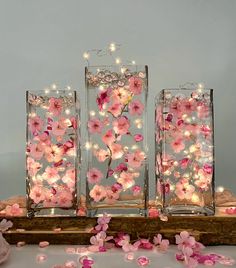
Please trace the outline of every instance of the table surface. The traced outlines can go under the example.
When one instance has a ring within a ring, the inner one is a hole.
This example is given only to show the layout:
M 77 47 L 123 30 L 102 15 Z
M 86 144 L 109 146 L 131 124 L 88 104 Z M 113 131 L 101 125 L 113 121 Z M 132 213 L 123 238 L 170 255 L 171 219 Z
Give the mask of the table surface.
M 66 260 L 70 260 L 77 261 L 83 254 L 69 254 L 65 252 L 65 249 L 71 246 L 65 245 L 50 245 L 49 247 L 42 249 L 35 245 L 27 245 L 21 248 L 17 248 L 16 246 L 12 246 L 12 249 L 10 257 L 6 263 L 0 265 L 1 268 L 32 268 L 36 267 L 45 268 L 50 268 L 56 264 L 64 264 Z M 90 253 L 90 256 L 94 259 L 95 263 L 92 268 L 106 268 L 113 267 L 111 268 L 132 267 L 141 267 L 136 264 L 136 259 L 140 256 L 147 256 L 150 260 L 150 265 L 146 267 L 155 268 L 173 268 L 184 267 L 183 263 L 180 263 L 175 260 L 176 246 L 171 246 L 165 254 L 156 252 L 144 250 L 140 250 L 134 253 L 135 257 L 133 261 L 129 261 L 125 260 L 125 254 L 122 250 L 118 249 L 111 249 L 104 253 Z M 229 256 L 236 259 L 236 246 L 214 246 L 205 248 L 205 252 L 212 252 Z M 38 264 L 35 257 L 39 254 L 47 254 L 47 260 Z M 213 267 L 227 267 L 219 264 Z M 236 263 L 235 265 L 229 267 L 236 267 Z M 206 266 L 200 266 L 198 267 L 208 267 Z M 78 267 L 82 267 L 79 264 Z

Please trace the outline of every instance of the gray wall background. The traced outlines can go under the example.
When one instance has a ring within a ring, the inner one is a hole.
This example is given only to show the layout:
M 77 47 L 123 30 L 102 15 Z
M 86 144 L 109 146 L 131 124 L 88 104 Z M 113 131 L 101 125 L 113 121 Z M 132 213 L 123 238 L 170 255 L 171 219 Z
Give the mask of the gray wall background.
M 55 82 L 61 86 L 70 85 L 78 90 L 83 106 L 84 92 L 84 69 L 85 63 L 82 57 L 83 52 L 89 48 L 101 48 L 113 40 L 122 44 L 121 58 L 135 59 L 138 64 L 147 64 L 149 68 L 149 96 L 148 113 L 150 128 L 149 134 L 150 160 L 150 181 L 154 184 L 154 126 L 153 121 L 154 97 L 162 88 L 175 87 L 188 81 L 204 82 L 206 86 L 215 89 L 215 119 L 216 167 L 216 179 L 217 185 L 223 185 L 236 191 L 236 90 L 236 0 L 101 0 L 97 1 L 87 0 L 43 0 L 39 1 L 27 0 L 0 0 L 0 120 L 0 199 L 15 194 L 25 194 L 24 158 L 25 142 L 25 89 L 41 89 Z

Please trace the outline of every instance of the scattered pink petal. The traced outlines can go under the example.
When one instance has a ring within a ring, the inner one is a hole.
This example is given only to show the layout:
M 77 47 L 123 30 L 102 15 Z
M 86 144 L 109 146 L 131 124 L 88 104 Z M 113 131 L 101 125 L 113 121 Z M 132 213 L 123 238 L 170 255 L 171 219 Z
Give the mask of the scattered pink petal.
M 38 254 L 36 257 L 36 261 L 40 263 L 41 262 L 45 262 L 47 259 L 47 255 L 43 254 Z
M 74 261 L 69 260 L 65 262 L 64 267 L 67 268 L 77 268 L 77 263 Z
M 76 253 L 76 249 L 72 247 L 69 247 L 65 249 L 66 253 L 69 254 L 75 254 Z
M 134 253 L 132 252 L 130 252 L 125 255 L 125 260 L 130 261 L 134 260 Z
M 47 241 L 41 241 L 39 244 L 40 249 L 41 248 L 44 248 L 49 246 L 49 242 Z
M 61 228 L 55 228 L 52 230 L 56 233 L 60 233 L 61 232 Z
M 137 262 L 139 266 L 145 266 L 149 265 L 150 261 L 149 258 L 148 258 L 145 256 L 140 256 L 139 258 L 138 256 Z
M 27 244 L 23 241 L 19 241 L 18 243 L 17 241 L 16 247 L 22 247 L 26 245 Z
M 87 252 L 89 250 L 85 247 L 79 247 L 76 249 L 76 253 L 79 254 Z

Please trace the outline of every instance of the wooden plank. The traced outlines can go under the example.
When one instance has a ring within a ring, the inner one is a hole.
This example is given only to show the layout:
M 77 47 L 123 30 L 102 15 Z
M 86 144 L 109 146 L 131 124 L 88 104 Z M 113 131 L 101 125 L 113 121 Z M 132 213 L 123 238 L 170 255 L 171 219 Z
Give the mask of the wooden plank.
M 139 237 L 148 237 L 152 238 L 155 234 L 160 233 L 166 238 L 170 239 L 171 243 L 174 243 L 175 234 L 183 230 L 187 230 L 194 235 L 196 239 L 207 245 L 221 245 L 223 244 L 236 245 L 236 217 L 218 216 L 206 217 L 208 216 L 176 216 L 168 218 L 168 221 L 164 222 L 159 219 L 136 217 L 115 217 L 111 219 L 108 231 L 109 235 L 116 235 L 117 233 L 122 231 L 130 234 L 133 241 Z M 9 217 L 7 218 L 13 222 L 13 228 L 4 235 L 9 243 L 14 244 L 20 241 L 24 241 L 29 244 L 34 244 L 44 240 L 48 241 L 52 244 L 89 244 L 89 239 L 93 234 L 92 230 L 96 223 L 96 218 L 78 217 L 36 217 L 32 219 L 25 217 Z M 57 233 L 53 231 L 56 228 L 61 228 L 61 232 Z M 20 231 L 16 229 L 25 229 L 25 231 Z

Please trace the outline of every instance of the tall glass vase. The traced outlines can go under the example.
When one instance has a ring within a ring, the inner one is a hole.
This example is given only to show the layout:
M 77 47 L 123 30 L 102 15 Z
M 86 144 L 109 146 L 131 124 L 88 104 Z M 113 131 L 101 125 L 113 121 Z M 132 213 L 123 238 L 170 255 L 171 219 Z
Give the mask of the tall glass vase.
M 162 203 L 162 209 L 165 214 L 177 215 L 180 214 L 190 214 L 213 215 L 215 210 L 214 203 L 214 135 L 213 112 L 213 89 L 205 89 L 195 84 L 191 84 L 179 89 L 166 89 L 162 90 L 156 101 L 156 181 L 158 197 L 161 197 Z
M 86 68 L 86 84 L 87 106 L 88 115 L 87 122 L 88 141 L 86 145 L 88 159 L 86 192 L 87 200 L 87 206 L 90 217 L 106 212 L 114 216 L 117 215 L 145 215 L 147 206 L 148 182 L 147 150 L 146 129 L 146 105 L 148 89 L 148 77 L 147 66 L 123 66 L 122 68 L 118 66 L 100 66 Z
M 27 91 L 26 97 L 27 107 L 27 138 L 26 161 L 27 208 L 29 217 L 38 216 L 51 216 L 58 215 L 69 216 L 76 215 L 77 203 L 77 187 L 79 163 L 80 158 L 79 147 L 79 104 L 76 96 L 76 92 L 71 90 L 54 90 L 46 89 L 41 91 Z

